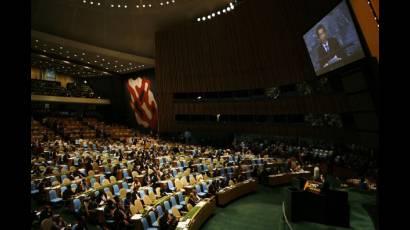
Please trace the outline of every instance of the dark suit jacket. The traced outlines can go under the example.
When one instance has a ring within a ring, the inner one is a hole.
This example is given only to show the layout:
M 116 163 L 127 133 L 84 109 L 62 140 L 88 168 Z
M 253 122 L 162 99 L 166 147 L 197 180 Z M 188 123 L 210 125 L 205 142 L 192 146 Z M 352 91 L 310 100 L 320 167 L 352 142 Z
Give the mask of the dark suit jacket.
M 341 47 L 341 46 L 336 38 L 331 37 L 331 38 L 328 39 L 329 48 L 329 52 L 326 52 L 322 44 L 320 44 L 317 50 L 320 64 L 323 69 L 323 65 L 336 55 L 340 58 L 344 59 L 346 55 L 345 54 L 343 47 Z

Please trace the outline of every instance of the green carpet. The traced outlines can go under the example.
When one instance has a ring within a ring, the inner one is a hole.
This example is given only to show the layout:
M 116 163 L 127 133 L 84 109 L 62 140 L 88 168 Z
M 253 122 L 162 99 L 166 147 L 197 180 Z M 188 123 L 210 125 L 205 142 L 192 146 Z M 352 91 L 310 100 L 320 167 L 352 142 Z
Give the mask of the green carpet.
M 203 225 L 202 230 L 243 230 L 247 229 L 274 230 L 283 230 L 288 229 L 282 218 L 282 202 L 284 199 L 284 187 L 280 187 L 272 188 L 259 185 L 256 193 L 250 194 L 235 201 L 222 208 L 218 207 L 216 213 Z M 363 205 L 367 205 L 372 204 L 374 208 L 376 201 L 376 197 L 374 193 L 365 193 L 352 190 L 348 190 L 349 194 L 349 201 L 351 209 L 350 229 L 371 230 L 375 229 L 373 222 Z M 336 227 L 307 222 L 299 222 L 290 224 L 294 230 L 346 230 L 347 228 Z

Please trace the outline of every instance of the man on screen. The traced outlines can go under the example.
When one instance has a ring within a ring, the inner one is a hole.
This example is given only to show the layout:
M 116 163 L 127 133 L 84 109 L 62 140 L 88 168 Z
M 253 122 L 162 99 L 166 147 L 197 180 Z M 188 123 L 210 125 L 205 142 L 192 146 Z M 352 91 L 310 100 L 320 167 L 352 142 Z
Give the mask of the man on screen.
M 323 25 L 319 25 L 316 29 L 316 34 L 319 39 L 318 54 L 320 66 L 323 68 L 325 68 L 335 63 L 342 61 L 345 56 L 346 56 L 344 50 L 341 46 L 336 38 L 332 37 L 328 37 L 327 31 L 325 27 Z

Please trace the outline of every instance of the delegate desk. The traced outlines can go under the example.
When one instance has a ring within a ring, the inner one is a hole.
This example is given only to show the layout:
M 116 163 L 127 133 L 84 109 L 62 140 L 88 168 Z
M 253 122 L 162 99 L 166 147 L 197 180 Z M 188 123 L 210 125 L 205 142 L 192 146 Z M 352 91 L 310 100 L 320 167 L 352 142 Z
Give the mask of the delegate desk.
M 236 199 L 244 195 L 249 193 L 254 192 L 257 190 L 257 184 L 256 180 L 252 179 L 241 182 L 240 182 L 232 186 L 227 187 L 223 189 L 216 193 L 217 200 L 217 204 L 221 206 L 223 206 Z
M 301 171 L 299 172 L 285 173 L 270 175 L 268 177 L 268 184 L 271 186 L 275 186 L 279 185 L 288 184 L 292 182 L 293 178 L 300 177 L 306 177 L 310 176 L 310 172 L 308 171 Z
M 348 201 L 348 193 L 344 191 L 332 190 L 328 190 L 325 192 L 320 192 L 320 189 L 316 188 L 312 191 L 307 190 L 302 190 L 291 187 L 288 187 L 285 203 L 286 210 L 285 212 L 290 221 L 294 222 L 303 221 L 314 222 L 329 225 L 339 226 L 348 228 L 350 224 L 350 209 Z
M 178 223 L 176 230 L 195 230 L 199 229 L 204 222 L 215 212 L 216 208 L 216 202 L 214 197 L 212 198 L 206 198 L 197 204 L 187 213 L 182 217 Z

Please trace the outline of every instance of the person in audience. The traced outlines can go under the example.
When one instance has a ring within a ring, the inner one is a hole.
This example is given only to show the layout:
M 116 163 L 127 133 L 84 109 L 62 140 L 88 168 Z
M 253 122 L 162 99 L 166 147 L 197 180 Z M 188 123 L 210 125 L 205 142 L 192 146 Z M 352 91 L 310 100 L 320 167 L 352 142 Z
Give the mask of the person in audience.
M 211 196 L 215 195 L 217 191 L 216 190 L 214 183 L 215 182 L 211 182 L 209 186 L 208 187 L 208 192 L 209 196 Z
M 125 197 L 123 204 L 124 202 L 124 207 L 127 211 L 128 208 L 129 210 L 130 204 L 133 204 L 132 197 L 132 193 L 128 192 L 127 191 L 126 197 L 126 199 Z
M 53 228 L 56 229 L 62 229 L 66 227 L 67 227 L 67 222 L 65 222 L 63 218 L 59 215 L 57 215 L 53 217 Z
M 133 190 L 137 189 L 137 190 L 141 187 L 141 183 L 139 182 L 138 178 L 134 178 L 134 180 L 133 181 L 130 189 Z
M 79 217 L 77 217 L 76 220 L 76 224 L 73 225 L 72 230 L 88 230 L 88 227 L 84 219 L 85 218 Z
M 51 207 L 47 205 L 46 206 L 45 205 L 40 213 L 39 219 L 40 223 L 45 219 L 51 217 L 52 217 L 53 213 Z
M 190 194 L 188 203 L 189 202 L 192 206 L 195 206 L 201 199 L 197 194 L 196 190 L 194 188 Z
M 169 213 L 168 212 L 167 219 L 167 224 L 165 229 L 170 230 L 175 230 L 177 226 L 178 222 L 176 218 L 173 214 Z
M 71 187 L 70 183 L 68 186 L 67 184 L 67 188 L 63 193 L 63 200 L 67 201 L 71 199 L 74 195 L 74 193 L 71 188 Z

